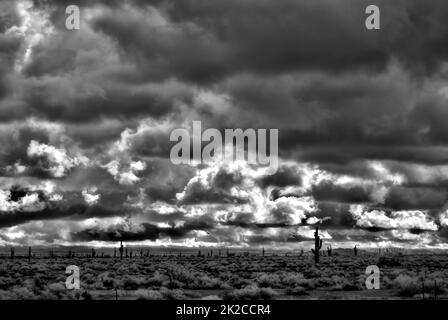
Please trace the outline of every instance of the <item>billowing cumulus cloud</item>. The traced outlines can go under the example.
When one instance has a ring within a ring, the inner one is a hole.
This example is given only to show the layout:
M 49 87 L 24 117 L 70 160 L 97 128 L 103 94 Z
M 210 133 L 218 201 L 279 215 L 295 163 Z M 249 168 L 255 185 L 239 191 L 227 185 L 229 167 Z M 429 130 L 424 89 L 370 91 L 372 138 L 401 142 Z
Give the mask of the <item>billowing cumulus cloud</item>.
M 447 46 L 446 41 L 448 4 L 442 0 L 422 4 L 420 0 L 376 1 L 381 10 L 381 30 L 368 32 L 364 26 L 368 1 L 236 0 L 66 1 L 2 0 L 0 6 L 0 244 L 35 245 L 72 244 L 109 245 L 120 240 L 151 245 L 205 245 L 296 247 L 311 240 L 316 226 L 326 243 L 343 246 L 361 245 L 370 246 L 446 247 L 448 236 L 447 202 L 448 198 L 448 119 Z M 191 129 L 194 120 L 201 120 L 203 128 L 279 129 L 279 169 L 272 174 L 266 168 L 241 161 L 175 166 L 170 160 L 170 133 L 177 128 Z M 72 31 L 65 29 L 65 7 L 70 4 L 81 6 L 81 29 Z
M 421 211 L 396 211 L 389 213 L 379 210 L 367 210 L 359 205 L 353 205 L 350 210 L 356 220 L 356 225 L 363 228 L 380 229 L 397 229 L 420 230 L 436 231 L 438 228 L 435 222 L 423 212 Z
M 0 194 L 0 210 L 5 212 L 26 211 L 30 212 L 33 211 L 40 211 L 45 207 L 45 203 L 40 201 L 38 193 L 28 193 L 24 195 L 24 196 L 17 200 L 11 200 L 11 191 L 2 191 Z
M 100 199 L 101 195 L 99 194 L 95 194 L 96 188 L 93 188 L 93 190 L 87 190 L 87 189 L 82 191 L 82 194 L 85 201 L 88 205 L 93 205 L 97 204 Z
M 103 166 L 114 178 L 117 181 L 121 184 L 127 185 L 131 185 L 140 180 L 140 179 L 136 174 L 141 171 L 142 171 L 146 168 L 146 164 L 142 161 L 137 161 L 124 165 L 120 164 L 118 161 L 114 160 Z
M 37 161 L 37 166 L 42 170 L 48 172 L 52 176 L 56 178 L 60 178 L 66 176 L 70 170 L 79 165 L 86 165 L 89 161 L 84 157 L 70 157 L 64 149 L 59 149 L 49 145 L 41 144 L 33 139 L 27 149 L 27 154 L 30 159 Z

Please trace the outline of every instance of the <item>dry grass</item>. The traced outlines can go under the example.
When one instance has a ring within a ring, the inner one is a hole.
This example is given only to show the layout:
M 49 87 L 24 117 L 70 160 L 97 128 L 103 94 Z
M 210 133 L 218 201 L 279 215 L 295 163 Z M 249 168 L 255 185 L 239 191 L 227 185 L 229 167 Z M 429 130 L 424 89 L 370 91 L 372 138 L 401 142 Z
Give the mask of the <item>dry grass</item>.
M 421 298 L 423 281 L 427 297 L 432 296 L 435 289 L 438 298 L 444 298 L 448 283 L 448 255 L 430 255 L 390 257 L 337 255 L 332 257 L 323 257 L 320 264 L 315 265 L 311 257 L 283 256 L 262 257 L 258 256 L 207 257 L 185 256 L 157 256 L 122 260 L 107 258 L 42 259 L 32 260 L 29 264 L 26 259 L 0 260 L 0 299 L 115 299 L 116 292 L 119 299 L 195 299 L 207 296 L 216 296 L 220 298 L 235 299 L 325 298 L 334 291 L 334 296 L 345 298 L 356 298 L 375 294 L 365 289 L 365 269 L 368 265 L 379 264 L 381 272 L 381 289 L 377 293 L 384 298 Z M 71 291 L 65 288 L 65 267 L 73 264 L 79 266 L 81 277 L 81 290 Z M 423 269 L 427 270 L 423 278 L 421 273 Z

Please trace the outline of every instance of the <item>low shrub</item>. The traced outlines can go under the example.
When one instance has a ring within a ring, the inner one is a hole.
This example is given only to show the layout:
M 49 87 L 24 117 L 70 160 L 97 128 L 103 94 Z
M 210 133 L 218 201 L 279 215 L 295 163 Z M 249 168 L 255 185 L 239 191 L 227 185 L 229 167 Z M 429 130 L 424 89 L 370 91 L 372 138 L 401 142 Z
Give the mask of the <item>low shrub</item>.
M 382 267 L 390 267 L 401 266 L 401 256 L 399 255 L 394 255 L 392 256 L 380 256 L 377 261 L 377 263 L 376 265 L 381 268 Z
M 148 290 L 140 289 L 135 292 L 135 295 L 137 299 L 138 300 L 162 300 L 164 299 L 164 295 L 161 292 L 153 290 Z
M 393 281 L 394 285 L 398 290 L 398 294 L 399 296 L 408 297 L 412 297 L 416 294 L 421 293 L 421 287 L 415 278 L 413 278 L 407 275 L 401 274 Z
M 223 297 L 226 300 L 267 300 L 271 299 L 277 295 L 273 289 L 269 288 L 260 288 L 255 285 L 250 285 L 242 289 L 237 289 L 230 292 L 225 293 Z

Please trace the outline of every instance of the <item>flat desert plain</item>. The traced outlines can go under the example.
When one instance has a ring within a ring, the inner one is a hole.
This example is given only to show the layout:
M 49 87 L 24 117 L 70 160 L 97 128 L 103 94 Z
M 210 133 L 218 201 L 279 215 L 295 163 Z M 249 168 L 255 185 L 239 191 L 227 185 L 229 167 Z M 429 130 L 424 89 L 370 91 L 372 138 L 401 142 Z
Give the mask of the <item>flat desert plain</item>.
M 332 256 L 322 256 L 317 265 L 310 254 L 299 255 L 272 254 L 264 256 L 260 254 L 211 255 L 173 254 L 139 255 L 122 259 L 103 254 L 92 258 L 86 255 L 72 258 L 35 256 L 29 261 L 26 256 L 17 256 L 12 259 L 6 256 L 0 259 L 0 299 L 99 299 L 103 300 L 142 299 L 235 299 L 239 300 L 262 299 L 448 299 L 448 254 L 443 253 L 431 254 L 407 254 L 397 253 L 381 255 L 362 251 L 356 256 L 335 251 Z M 66 268 L 70 265 L 78 266 L 80 273 L 80 290 L 70 290 L 66 288 Z M 370 265 L 378 265 L 380 272 L 380 289 L 366 289 L 366 268 Z

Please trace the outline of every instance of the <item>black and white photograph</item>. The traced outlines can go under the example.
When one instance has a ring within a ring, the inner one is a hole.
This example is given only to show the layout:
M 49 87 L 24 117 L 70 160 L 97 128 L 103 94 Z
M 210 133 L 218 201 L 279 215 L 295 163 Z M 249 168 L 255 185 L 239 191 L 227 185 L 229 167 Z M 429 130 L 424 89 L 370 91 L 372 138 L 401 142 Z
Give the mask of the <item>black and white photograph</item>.
M 238 313 L 262 316 L 271 312 L 269 300 L 448 300 L 448 1 L 440 0 L 89 0 L 0 0 L 0 300 L 187 300 L 171 313 L 206 317 L 215 310 L 189 307 L 188 301 L 223 300 L 224 312 L 235 313 L 228 304 L 250 300 Z

